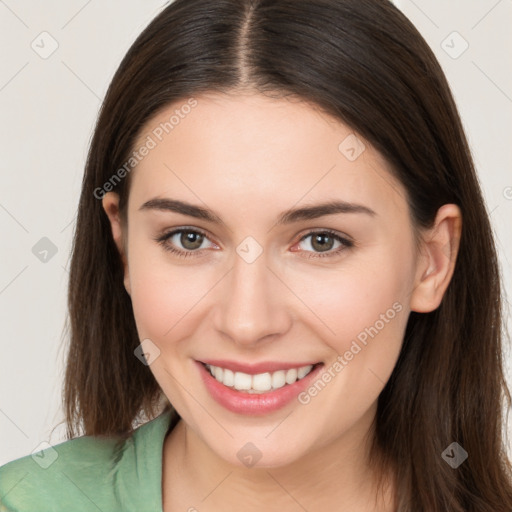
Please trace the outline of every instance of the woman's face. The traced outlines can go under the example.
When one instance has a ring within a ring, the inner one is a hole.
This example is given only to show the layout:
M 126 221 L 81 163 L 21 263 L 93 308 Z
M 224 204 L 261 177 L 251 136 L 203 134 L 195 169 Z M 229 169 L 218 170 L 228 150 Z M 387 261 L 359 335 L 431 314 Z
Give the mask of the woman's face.
M 146 125 L 135 147 L 148 146 L 131 176 L 127 231 L 122 233 L 127 257 L 125 284 L 132 301 L 138 332 L 154 376 L 191 431 L 216 455 L 235 465 L 282 466 L 347 440 L 360 438 L 368 431 L 376 410 L 376 400 L 395 366 L 418 281 L 425 269 L 420 266 L 404 189 L 392 176 L 384 159 L 365 141 L 356 138 L 351 129 L 304 103 L 272 99 L 259 95 L 210 95 L 199 96 L 189 109 L 185 100 L 162 111 Z M 214 370 L 223 383 L 213 378 L 202 363 L 207 362 L 224 370 Z M 303 375 L 313 365 L 312 371 L 296 383 L 282 385 Z M 239 389 L 250 386 L 260 393 L 232 389 L 234 383 Z M 299 374 L 287 370 L 304 367 Z M 112 193 L 103 200 L 106 208 Z

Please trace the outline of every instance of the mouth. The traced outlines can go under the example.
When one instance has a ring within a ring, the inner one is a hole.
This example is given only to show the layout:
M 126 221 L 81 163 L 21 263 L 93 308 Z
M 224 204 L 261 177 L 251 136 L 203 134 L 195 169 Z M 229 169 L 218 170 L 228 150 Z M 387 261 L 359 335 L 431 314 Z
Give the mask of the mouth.
M 242 365 L 226 362 L 213 364 L 213 361 L 204 362 L 195 360 L 196 364 L 205 387 L 211 398 L 226 409 L 232 412 L 245 415 L 264 415 L 280 409 L 291 402 L 314 381 L 324 366 L 323 362 L 304 364 L 280 364 L 283 368 L 279 369 L 279 363 L 263 364 L 255 366 L 243 366 L 247 371 L 233 371 L 242 367 Z M 261 368 L 274 370 L 262 372 Z
M 322 363 L 309 364 L 270 372 L 270 371 L 253 374 L 240 371 L 234 371 L 228 368 L 223 367 L 210 364 L 202 363 L 212 377 L 225 386 L 240 392 L 245 392 L 251 394 L 260 394 L 277 390 L 285 386 L 290 385 L 305 378 L 314 368 Z

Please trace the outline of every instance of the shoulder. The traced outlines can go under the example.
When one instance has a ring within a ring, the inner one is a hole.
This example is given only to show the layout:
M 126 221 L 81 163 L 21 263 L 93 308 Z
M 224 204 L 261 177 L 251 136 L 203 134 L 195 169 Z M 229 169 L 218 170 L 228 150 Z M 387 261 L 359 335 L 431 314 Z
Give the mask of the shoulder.
M 169 412 L 141 426 L 129 438 L 113 437 L 85 436 L 66 441 L 33 454 L 25 456 L 0 467 L 0 512 L 20 512 L 36 510 L 40 512 L 80 510 L 128 510 L 127 503 L 133 505 L 131 493 L 144 497 L 137 491 L 139 472 L 143 472 L 147 478 L 161 470 L 161 445 L 158 453 L 158 444 L 162 442 L 169 423 Z M 150 450 L 144 449 L 152 445 Z
M 91 492 L 101 482 L 105 482 L 115 464 L 116 458 L 124 443 L 114 439 L 85 436 L 67 441 L 13 461 L 0 468 L 0 512 L 15 510 L 54 510 L 51 504 L 55 502 L 57 495 L 60 507 L 70 506 L 68 510 L 77 509 L 77 504 L 81 504 Z

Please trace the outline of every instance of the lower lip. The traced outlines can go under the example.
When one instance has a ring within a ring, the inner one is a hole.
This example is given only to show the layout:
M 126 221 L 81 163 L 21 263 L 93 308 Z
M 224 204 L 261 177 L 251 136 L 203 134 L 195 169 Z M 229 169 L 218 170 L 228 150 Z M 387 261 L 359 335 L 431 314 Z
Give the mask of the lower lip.
M 224 385 L 216 380 L 201 362 L 196 361 L 202 378 L 205 385 L 210 394 L 220 405 L 233 412 L 248 415 L 263 415 L 278 410 L 288 404 L 310 385 L 311 382 L 322 369 L 323 364 L 319 364 L 305 377 L 292 384 L 284 386 L 274 391 L 258 394 L 252 394 L 241 391 L 237 391 Z

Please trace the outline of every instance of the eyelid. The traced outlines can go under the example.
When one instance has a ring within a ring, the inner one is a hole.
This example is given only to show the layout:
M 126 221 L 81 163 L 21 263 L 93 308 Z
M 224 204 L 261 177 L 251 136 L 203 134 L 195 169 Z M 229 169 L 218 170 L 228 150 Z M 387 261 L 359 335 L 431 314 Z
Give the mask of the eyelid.
M 303 257 L 316 259 L 321 258 L 326 258 L 339 256 L 343 252 L 355 246 L 354 240 L 349 236 L 332 229 L 326 228 L 310 228 L 299 240 L 295 245 L 300 243 L 309 237 L 320 234 L 326 234 L 338 241 L 341 246 L 334 250 L 330 250 L 323 252 L 307 251 L 301 250 L 292 252 L 306 253 Z
M 328 234 L 332 236 L 343 240 L 347 242 L 354 243 L 354 240 L 350 236 L 336 230 L 329 228 L 308 228 L 303 235 L 299 235 L 299 241 L 303 240 L 309 236 L 316 234 Z
M 291 252 L 305 253 L 308 254 L 307 258 L 335 257 L 345 250 L 349 249 L 355 245 L 351 237 L 332 229 L 326 228 L 309 228 L 299 239 L 294 245 L 297 245 L 307 238 L 319 234 L 326 234 L 340 242 L 341 246 L 337 249 L 323 252 L 307 251 L 300 250 Z M 192 226 L 180 226 L 166 231 L 153 239 L 160 244 L 168 251 L 184 257 L 189 256 L 200 256 L 205 249 L 193 250 L 180 249 L 166 243 L 167 241 L 175 235 L 182 232 L 190 232 L 197 233 L 203 236 L 218 248 L 218 245 L 210 239 L 210 235 L 204 230 L 200 228 Z
M 199 234 L 216 246 L 219 245 L 211 240 L 211 237 L 208 232 L 201 228 L 193 226 L 181 226 L 167 230 L 162 233 L 154 238 L 154 240 L 160 243 L 165 244 L 166 241 L 171 238 L 175 235 L 182 232 L 191 232 Z M 178 251 L 187 252 L 199 252 L 198 250 L 194 251 L 189 250 L 177 249 Z

